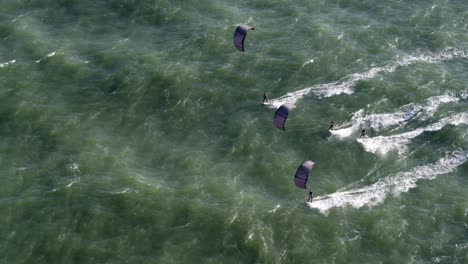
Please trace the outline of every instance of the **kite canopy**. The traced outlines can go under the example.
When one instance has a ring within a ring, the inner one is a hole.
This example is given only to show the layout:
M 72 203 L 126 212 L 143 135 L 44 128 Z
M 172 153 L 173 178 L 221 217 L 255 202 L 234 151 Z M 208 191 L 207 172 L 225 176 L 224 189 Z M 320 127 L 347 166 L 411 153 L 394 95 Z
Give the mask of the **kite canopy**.
M 289 112 L 293 107 L 293 105 L 287 103 L 282 105 L 276 110 L 274 118 L 274 123 L 277 128 L 285 130 L 285 123 L 288 116 Z
M 241 51 L 245 51 L 244 48 L 244 41 L 246 37 L 248 29 L 256 30 L 254 28 L 248 25 L 242 24 L 237 27 L 234 34 L 234 43 L 236 48 Z
M 295 184 L 297 187 L 306 189 L 307 179 L 308 181 L 309 174 L 311 170 L 314 165 L 314 162 L 310 160 L 306 160 L 300 165 L 296 172 L 294 179 Z

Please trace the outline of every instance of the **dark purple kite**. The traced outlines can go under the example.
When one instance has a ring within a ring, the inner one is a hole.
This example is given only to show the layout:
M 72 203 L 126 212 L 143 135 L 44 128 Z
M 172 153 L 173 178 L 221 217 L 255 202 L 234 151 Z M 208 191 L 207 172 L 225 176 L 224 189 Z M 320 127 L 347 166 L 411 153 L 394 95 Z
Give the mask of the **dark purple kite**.
M 300 188 L 306 189 L 306 186 L 309 174 L 311 170 L 314 165 L 314 162 L 310 160 L 306 160 L 300 165 L 296 172 L 294 180 L 296 186 Z
M 235 47 L 239 50 L 244 52 L 244 41 L 246 37 L 248 29 L 256 30 L 253 27 L 243 24 L 237 27 L 234 34 L 234 41 Z
M 276 110 L 274 118 L 274 123 L 276 127 L 280 129 L 285 130 L 285 123 L 288 116 L 289 112 L 293 107 L 293 105 L 287 103 L 282 105 Z

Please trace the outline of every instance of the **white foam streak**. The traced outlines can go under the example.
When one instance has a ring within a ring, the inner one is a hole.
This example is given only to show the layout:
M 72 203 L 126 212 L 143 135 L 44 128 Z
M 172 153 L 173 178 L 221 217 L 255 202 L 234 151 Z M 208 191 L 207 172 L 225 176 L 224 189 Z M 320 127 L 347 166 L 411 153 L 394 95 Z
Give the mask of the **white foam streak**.
M 43 58 L 35 61 L 37 63 L 39 63 L 44 60 L 51 57 L 55 56 L 57 53 L 58 52 L 53 51 L 55 52 L 52 52 L 48 54 Z
M 460 97 L 464 100 L 468 99 L 468 89 L 466 89 L 460 92 Z
M 417 187 L 417 182 L 422 179 L 430 180 L 434 179 L 438 176 L 452 172 L 459 166 L 466 162 L 468 158 L 468 151 L 458 151 L 440 159 L 437 163 L 433 164 L 416 167 L 406 172 L 400 172 L 396 174 L 388 176 L 371 185 L 360 188 L 338 190 L 337 192 L 329 195 L 321 196 L 316 197 L 312 203 L 307 203 L 309 207 L 319 209 L 323 214 L 332 208 L 337 207 L 343 207 L 350 206 L 356 208 L 360 208 L 364 206 L 374 206 L 383 202 L 389 194 L 396 196 L 413 188 Z
M 360 126 L 358 123 L 355 123 L 348 127 L 336 130 L 332 130 L 330 131 L 332 135 L 337 137 L 340 138 L 345 138 L 349 137 L 354 134 L 359 130 Z
M 13 64 L 17 61 L 16 60 L 12 60 L 7 62 L 1 63 L 0 64 L 0 68 L 2 68 L 11 64 Z
M 427 105 L 423 107 L 417 107 L 418 114 L 417 112 L 418 117 L 422 120 L 426 120 L 431 117 L 432 117 L 435 112 L 441 104 L 455 102 L 459 101 L 459 99 L 455 97 L 448 95 L 440 95 L 442 96 L 437 96 L 429 98 L 427 101 Z
M 357 131 L 358 131 L 363 121 L 364 109 L 360 109 L 352 115 L 351 121 L 347 123 L 340 125 L 336 126 L 335 130 L 330 130 L 331 134 L 339 138 L 345 138 L 350 136 L 356 132 Z
M 387 136 L 379 136 L 371 138 L 363 138 L 357 140 L 363 145 L 365 150 L 372 153 L 377 154 L 385 155 L 390 151 L 397 149 L 400 156 L 405 153 L 407 149 L 405 145 L 410 142 L 410 140 L 418 136 L 424 132 L 435 131 L 442 129 L 445 126 L 449 124 L 453 125 L 468 124 L 468 113 L 460 113 L 458 114 L 444 118 L 437 122 L 430 125 L 407 132 L 395 135 Z
M 350 122 L 337 126 L 335 130 L 330 132 L 335 136 L 339 138 L 345 138 L 354 134 L 359 130 L 361 126 L 370 127 L 377 132 L 395 125 L 403 125 L 413 118 L 417 117 L 421 120 L 425 120 L 433 116 L 435 112 L 441 104 L 452 102 L 456 102 L 460 99 L 449 95 L 442 95 L 428 98 L 423 104 L 410 104 L 402 106 L 395 113 L 388 113 L 365 115 L 363 108 L 354 113 Z
M 305 62 L 305 64 L 304 62 L 302 66 L 304 67 L 305 65 L 309 64 L 314 63 L 314 61 L 318 58 L 315 58 L 311 59 Z
M 272 108 L 277 108 L 286 103 L 294 104 L 303 97 L 311 93 L 319 97 L 329 97 L 341 94 L 351 94 L 354 92 L 353 87 L 358 81 L 371 79 L 382 73 L 390 73 L 396 71 L 397 68 L 409 65 L 418 62 L 437 63 L 446 60 L 458 58 L 468 58 L 468 56 L 464 51 L 449 49 L 451 50 L 446 50 L 439 53 L 424 53 L 416 55 L 409 55 L 398 60 L 385 66 L 379 67 L 374 67 L 364 72 L 349 75 L 333 83 L 321 84 L 306 88 L 293 92 L 288 93 L 278 98 L 270 100 L 269 106 Z

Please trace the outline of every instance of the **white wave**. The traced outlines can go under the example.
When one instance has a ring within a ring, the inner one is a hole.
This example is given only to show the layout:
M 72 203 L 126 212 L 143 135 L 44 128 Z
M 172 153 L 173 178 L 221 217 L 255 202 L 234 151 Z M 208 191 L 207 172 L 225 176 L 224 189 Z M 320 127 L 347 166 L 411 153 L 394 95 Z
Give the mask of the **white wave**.
M 272 108 L 277 108 L 285 103 L 295 104 L 298 100 L 311 93 L 319 97 L 329 97 L 341 94 L 351 94 L 354 92 L 353 87 L 358 81 L 371 79 L 382 73 L 390 73 L 396 71 L 397 68 L 409 65 L 416 62 L 420 62 L 437 63 L 446 60 L 458 58 L 468 58 L 468 54 L 461 50 L 450 49 L 437 53 L 424 53 L 413 55 L 409 55 L 401 58 L 397 58 L 397 61 L 384 66 L 370 68 L 369 70 L 359 73 L 355 73 L 347 76 L 335 82 L 324 84 L 320 84 L 316 85 L 296 91 L 287 93 L 287 94 L 275 99 L 271 99 L 270 106 Z
M 349 137 L 354 134 L 359 130 L 360 126 L 359 124 L 355 123 L 354 124 L 348 127 L 340 129 L 334 130 L 330 130 L 331 134 L 339 138 L 345 138 Z
M 364 206 L 374 206 L 383 202 L 389 194 L 396 196 L 413 188 L 417 187 L 417 182 L 422 179 L 430 180 L 434 179 L 438 176 L 452 172 L 459 166 L 465 163 L 468 158 L 468 151 L 456 151 L 451 153 L 434 164 L 419 166 L 405 172 L 400 172 L 396 174 L 388 176 L 379 180 L 374 184 L 360 188 L 355 188 L 348 190 L 344 188 L 336 192 L 329 195 L 315 197 L 313 203 L 307 203 L 308 207 L 319 209 L 323 214 L 332 208 L 337 207 L 343 207 L 350 206 L 356 208 L 360 208 Z
M 354 113 L 350 122 L 337 126 L 335 130 L 330 132 L 335 136 L 339 138 L 345 138 L 355 134 L 359 130 L 361 126 L 369 127 L 378 132 L 389 127 L 397 125 L 402 125 L 414 118 L 417 117 L 421 120 L 425 120 L 433 116 L 435 112 L 441 104 L 452 102 L 456 102 L 460 99 L 449 95 L 432 96 L 425 100 L 424 104 L 416 104 L 412 103 L 401 107 L 395 113 L 388 113 L 365 115 L 363 108 Z
M 304 62 L 302 66 L 304 67 L 305 65 L 309 64 L 314 63 L 315 60 L 319 58 L 314 58 L 312 59 L 311 59 L 305 62 L 305 64 Z
M 468 99 L 468 89 L 466 89 L 460 92 L 460 97 L 464 100 Z
M 278 209 L 280 208 L 280 205 L 278 204 L 271 210 L 267 212 L 271 213 L 275 213 L 277 210 Z
M 445 126 L 449 124 L 453 125 L 468 124 L 468 113 L 460 113 L 455 115 L 443 118 L 437 122 L 430 125 L 407 132 L 395 135 L 387 136 L 379 136 L 371 138 L 370 137 L 357 139 L 363 145 L 365 150 L 372 153 L 385 155 L 390 151 L 397 149 L 399 156 L 405 153 L 407 148 L 405 145 L 410 142 L 410 140 L 418 136 L 424 132 L 432 131 L 436 131 L 441 129 Z
M 57 54 L 58 53 L 54 51 L 48 54 L 44 57 L 41 59 L 34 61 L 37 63 L 39 63 L 44 60 L 51 57 L 55 56 Z
M 17 61 L 16 60 L 12 60 L 7 62 L 1 63 L 0 64 L 0 68 L 2 68 L 11 64 L 13 64 Z
M 345 138 L 355 134 L 355 132 L 359 130 L 361 125 L 362 125 L 364 113 L 364 109 L 360 109 L 352 115 L 351 121 L 347 123 L 335 126 L 335 129 L 330 131 L 332 135 L 337 137 L 340 138 Z
M 430 98 L 425 101 L 427 101 L 427 105 L 418 109 L 418 111 L 417 116 L 418 116 L 420 120 L 426 120 L 431 117 L 432 117 L 441 104 L 460 101 L 458 100 L 460 99 L 453 96 L 446 94 L 448 95 L 435 96 Z

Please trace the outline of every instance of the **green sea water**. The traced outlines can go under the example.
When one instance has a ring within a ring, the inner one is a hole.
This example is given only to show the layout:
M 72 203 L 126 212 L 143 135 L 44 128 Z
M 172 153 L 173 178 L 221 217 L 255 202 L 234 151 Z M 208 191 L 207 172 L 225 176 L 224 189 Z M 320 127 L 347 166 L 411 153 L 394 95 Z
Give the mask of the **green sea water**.
M 460 263 L 468 263 L 468 2 L 464 0 L 395 1 L 347 0 L 262 0 L 248 1 L 172 0 L 1 0 L 0 5 L 0 197 L 0 263 Z M 306 190 L 294 186 L 294 172 L 305 159 L 315 161 Z M 274 110 L 286 102 L 294 105 L 283 131 L 273 125 Z M 245 41 L 245 53 L 234 49 L 233 34 L 240 23 L 253 26 Z M 314 202 L 305 203 L 309 189 L 315 192 Z M 268 105 L 260 105 L 264 91 L 269 99 Z M 360 129 L 365 128 L 368 136 L 359 140 Z M 327 130 L 331 120 L 337 122 L 333 131 Z

